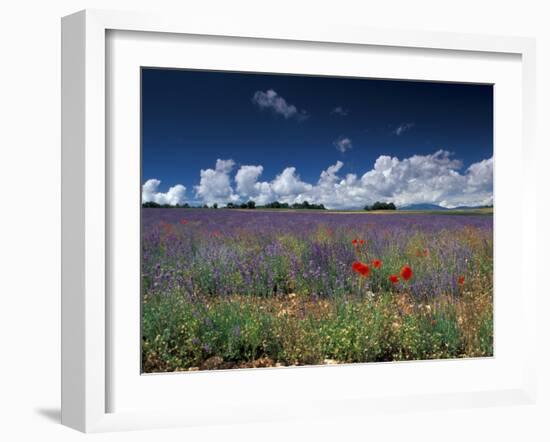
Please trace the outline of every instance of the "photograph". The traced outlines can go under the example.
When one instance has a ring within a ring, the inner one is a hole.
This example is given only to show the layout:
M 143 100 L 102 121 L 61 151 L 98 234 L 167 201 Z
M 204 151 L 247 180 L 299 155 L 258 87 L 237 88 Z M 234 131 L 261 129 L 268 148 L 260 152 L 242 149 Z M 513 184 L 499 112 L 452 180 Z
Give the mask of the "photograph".
M 273 73 L 219 71 L 141 67 L 141 201 L 141 231 L 140 235 L 141 373 L 155 373 L 332 365 L 493 357 L 493 192 L 494 84 L 465 83 Z

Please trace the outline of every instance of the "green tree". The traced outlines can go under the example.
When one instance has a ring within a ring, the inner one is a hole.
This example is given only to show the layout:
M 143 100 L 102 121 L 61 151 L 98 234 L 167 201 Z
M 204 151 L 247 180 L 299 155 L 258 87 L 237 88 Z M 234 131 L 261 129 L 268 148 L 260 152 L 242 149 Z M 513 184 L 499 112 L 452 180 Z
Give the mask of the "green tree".
M 367 205 L 363 208 L 367 211 L 376 210 L 396 210 L 396 205 L 392 202 L 386 203 L 388 202 L 382 202 L 376 201 L 374 204 L 370 205 L 371 206 Z

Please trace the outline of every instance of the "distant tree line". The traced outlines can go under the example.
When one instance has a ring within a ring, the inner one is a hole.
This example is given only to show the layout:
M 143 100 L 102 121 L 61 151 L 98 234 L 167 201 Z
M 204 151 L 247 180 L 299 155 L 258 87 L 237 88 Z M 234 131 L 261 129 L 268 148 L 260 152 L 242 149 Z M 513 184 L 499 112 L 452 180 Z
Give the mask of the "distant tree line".
M 308 209 L 321 210 L 325 210 L 325 206 L 323 204 L 319 204 L 309 203 L 307 200 L 302 203 L 294 203 L 292 206 L 293 209 Z
M 396 210 L 396 205 L 392 202 L 388 203 L 384 202 L 380 202 L 378 201 L 371 205 L 366 205 L 363 209 L 367 211 L 384 210 Z
M 172 205 L 168 204 L 159 204 L 155 202 L 149 201 L 150 202 L 146 202 L 142 203 L 142 207 L 145 208 L 189 208 L 191 207 L 188 203 Z
M 236 204 L 231 202 L 226 204 L 225 208 L 232 209 L 240 208 L 241 209 L 255 209 L 257 204 L 253 201 L 247 201 L 249 202 L 238 204 Z
M 269 203 L 261 207 L 267 208 L 274 209 L 305 209 L 324 210 L 326 209 L 323 204 L 319 204 L 309 203 L 307 200 L 302 203 L 295 203 L 291 205 L 287 203 L 283 203 L 276 201 Z
M 302 203 L 296 203 L 292 204 L 276 201 L 258 206 L 255 201 L 251 200 L 250 201 L 241 203 L 235 203 L 231 202 L 226 204 L 224 208 L 229 209 L 253 209 L 257 208 L 278 209 L 303 209 L 326 210 L 325 206 L 322 204 L 316 204 L 305 201 Z M 142 208 L 201 208 L 218 209 L 218 204 L 214 203 L 210 206 L 206 204 L 193 206 L 187 203 L 173 205 L 167 204 L 160 204 L 151 201 L 142 203 Z M 393 202 L 380 202 L 378 201 L 371 205 L 366 205 L 364 208 L 365 211 L 392 210 L 396 210 L 397 208 Z M 476 208 L 493 208 L 493 204 L 490 205 L 476 206 Z M 458 207 L 459 209 L 463 207 Z
M 263 208 L 276 209 L 310 209 L 325 210 L 325 206 L 322 204 L 315 204 L 305 201 L 302 203 L 297 203 L 291 204 L 287 203 L 283 203 L 276 201 L 259 206 L 258 207 L 254 201 L 249 201 L 246 203 L 236 204 L 232 203 L 228 203 L 225 207 L 230 209 L 234 208 L 247 209 Z
M 193 206 L 187 203 L 181 204 L 172 205 L 168 204 L 159 204 L 155 202 L 145 202 L 141 204 L 143 208 L 191 208 L 218 209 L 218 204 L 214 203 L 210 206 L 207 204 Z M 255 209 L 255 201 L 248 201 L 250 202 L 240 204 L 228 203 L 224 208 L 231 208 Z
M 305 201 L 302 203 L 295 203 L 293 204 L 283 203 L 276 201 L 261 206 L 257 206 L 255 201 L 251 200 L 249 202 L 237 203 L 230 202 L 226 204 L 225 209 L 253 209 L 258 208 L 281 209 L 307 209 L 326 210 L 325 206 L 322 204 L 316 204 Z M 145 202 L 141 204 L 143 208 L 207 208 L 218 209 L 218 203 L 213 203 L 210 207 L 206 204 L 197 206 L 192 206 L 187 203 L 174 205 L 164 204 L 159 204 L 155 202 Z
M 275 209 L 286 209 L 290 208 L 290 205 L 287 203 L 281 203 L 277 201 L 266 204 L 264 207 L 266 208 Z

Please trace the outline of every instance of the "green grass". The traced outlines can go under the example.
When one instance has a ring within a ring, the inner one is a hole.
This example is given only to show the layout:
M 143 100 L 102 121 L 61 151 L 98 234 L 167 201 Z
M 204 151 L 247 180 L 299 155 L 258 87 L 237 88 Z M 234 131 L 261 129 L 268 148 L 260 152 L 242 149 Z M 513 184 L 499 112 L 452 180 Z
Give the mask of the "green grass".
M 459 299 L 443 298 L 430 304 L 418 304 L 407 294 L 385 293 L 372 298 L 342 298 L 330 300 L 313 300 L 306 296 L 293 295 L 264 298 L 245 296 L 230 296 L 222 299 L 210 298 L 188 300 L 176 294 L 148 299 L 143 303 L 143 371 L 158 372 L 194 369 L 254 367 L 261 360 L 262 366 L 320 364 L 331 362 L 341 363 L 414 360 L 492 356 L 492 300 L 489 294 L 479 297 L 466 293 Z M 204 364 L 207 360 L 216 360 L 214 368 Z

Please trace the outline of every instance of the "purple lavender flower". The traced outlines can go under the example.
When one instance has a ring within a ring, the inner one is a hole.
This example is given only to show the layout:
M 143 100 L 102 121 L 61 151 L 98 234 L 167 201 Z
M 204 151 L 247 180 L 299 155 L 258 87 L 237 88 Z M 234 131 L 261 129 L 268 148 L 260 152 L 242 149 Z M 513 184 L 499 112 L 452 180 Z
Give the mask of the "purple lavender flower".
M 184 226 L 179 224 L 184 209 L 142 209 L 142 288 L 147 295 L 175 295 L 197 300 L 205 296 L 249 295 L 266 296 L 296 292 L 323 297 L 358 295 L 365 290 L 391 289 L 387 274 L 377 283 L 370 281 L 361 287 L 350 270 L 351 263 L 357 258 L 350 242 L 352 238 L 365 238 L 368 244 L 366 260 L 377 258 L 385 262 L 382 271 L 397 273 L 406 260 L 414 268 L 414 277 L 401 288 L 418 298 L 438 296 L 442 294 L 458 296 L 461 291 L 456 282 L 458 276 L 477 270 L 472 247 L 465 239 L 463 232 L 474 232 L 479 241 L 475 253 L 484 255 L 485 262 L 492 263 L 493 216 L 477 215 L 464 216 L 409 214 L 373 215 L 341 214 L 315 212 L 219 211 L 186 210 L 184 216 L 188 223 Z M 414 250 L 419 244 L 429 250 L 429 257 L 415 257 Z M 174 226 L 167 235 L 162 228 L 166 225 Z M 331 231 L 330 236 L 318 234 L 324 229 Z M 204 320 L 207 326 L 212 326 L 211 321 Z

